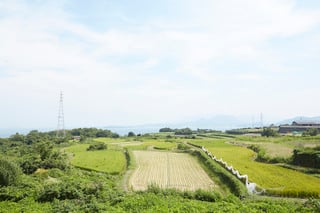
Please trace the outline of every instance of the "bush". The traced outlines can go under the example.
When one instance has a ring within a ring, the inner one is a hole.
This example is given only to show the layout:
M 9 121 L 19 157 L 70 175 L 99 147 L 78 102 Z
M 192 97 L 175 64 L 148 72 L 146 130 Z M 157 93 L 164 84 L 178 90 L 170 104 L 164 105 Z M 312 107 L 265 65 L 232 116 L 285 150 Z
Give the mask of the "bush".
M 6 159 L 0 158 L 0 186 L 7 186 L 16 183 L 19 178 L 21 174 L 21 170 L 19 166 L 12 162 Z
M 261 134 L 261 136 L 272 137 L 277 136 L 278 135 L 276 131 L 274 129 L 270 128 L 263 128 L 263 130 Z
M 88 147 L 87 150 L 88 151 L 100 150 L 104 150 L 107 149 L 107 145 L 104 143 L 96 143 L 98 144 L 93 144 Z
M 320 151 L 319 151 L 315 149 L 306 149 L 298 150 L 300 149 L 295 149 L 293 152 L 292 163 L 295 165 L 313 168 L 317 168 L 320 169 Z
M 307 129 L 307 130 L 303 132 L 302 136 L 315 136 L 319 134 L 319 133 L 318 129 L 314 128 L 309 128 L 311 129 Z
M 181 129 L 176 129 L 175 131 L 175 135 L 192 135 L 193 133 L 191 129 L 189 128 L 185 128 Z
M 135 133 L 131 131 L 128 133 L 128 137 L 134 137 L 135 135 Z
M 35 156 L 31 155 L 27 155 L 29 156 L 24 156 L 20 162 L 20 166 L 23 172 L 23 173 L 27 174 L 31 174 L 35 172 L 37 169 L 41 167 L 41 161 L 40 157 Z
M 164 128 L 162 128 L 158 131 L 161 132 L 174 132 L 174 130 L 170 128 L 166 127 Z
M 51 155 L 49 157 L 42 161 L 41 166 L 42 167 L 46 169 L 57 168 L 63 170 L 67 170 L 65 169 L 69 168 L 69 162 L 67 158 L 67 155 L 62 153 L 58 151 L 53 151 Z
M 179 150 L 188 150 L 191 148 L 189 146 L 183 143 L 179 143 L 177 147 Z
M 43 190 L 39 196 L 37 201 L 44 202 L 51 202 L 56 199 L 62 200 L 71 199 L 78 199 L 82 198 L 83 194 L 83 193 L 79 185 L 75 185 L 78 183 L 74 183 L 68 182 L 70 183 L 59 183 L 49 184 L 45 185 Z
M 221 195 L 218 193 L 209 191 L 201 190 L 200 189 L 195 191 L 195 199 L 203 201 L 214 202 L 221 200 Z

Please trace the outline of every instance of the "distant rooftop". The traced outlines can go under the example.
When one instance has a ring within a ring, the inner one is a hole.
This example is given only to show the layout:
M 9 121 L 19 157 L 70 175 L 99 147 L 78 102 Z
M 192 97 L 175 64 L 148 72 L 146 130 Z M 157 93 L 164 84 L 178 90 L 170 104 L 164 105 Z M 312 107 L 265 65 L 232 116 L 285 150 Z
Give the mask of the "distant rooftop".
M 320 124 L 320 122 L 314 121 L 293 121 L 292 124 L 294 126 L 319 126 Z

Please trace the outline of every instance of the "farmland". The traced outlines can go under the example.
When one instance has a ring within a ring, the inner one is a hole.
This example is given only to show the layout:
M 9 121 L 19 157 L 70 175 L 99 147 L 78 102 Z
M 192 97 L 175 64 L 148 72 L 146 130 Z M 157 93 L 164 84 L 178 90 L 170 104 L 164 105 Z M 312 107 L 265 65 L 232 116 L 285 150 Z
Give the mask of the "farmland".
M 13 162 L 12 168 L 18 169 L 15 174 L 19 174 L 19 168 L 23 169 L 16 181 L 7 186 L 0 186 L 0 212 L 156 212 L 312 212 L 319 212 L 320 208 L 319 193 L 319 179 L 313 174 L 308 174 L 284 168 L 276 164 L 256 162 L 257 153 L 247 147 L 251 145 L 261 146 L 265 148 L 271 148 L 266 152 L 283 155 L 291 152 L 282 148 L 294 149 L 297 145 L 311 147 L 318 145 L 319 138 L 285 137 L 266 138 L 262 137 L 236 136 L 212 132 L 207 134 L 187 136 L 177 136 L 170 133 L 150 134 L 141 136 L 113 138 L 109 137 L 87 137 L 80 141 L 69 139 L 61 142 L 44 133 L 37 135 L 31 144 L 24 144 L 10 139 L 0 140 L 1 144 L 0 149 L 1 155 Z M 233 165 L 242 174 L 248 174 L 250 180 L 268 191 L 262 196 L 248 193 L 244 184 L 218 163 L 212 160 L 198 148 L 189 144 L 204 146 L 218 158 L 222 157 L 229 165 Z M 107 149 L 99 150 L 100 145 L 105 145 Z M 98 148 L 86 150 L 92 146 Z M 88 133 L 91 129 L 85 129 Z
M 103 172 L 109 173 L 113 173 L 117 174 L 123 172 L 126 167 L 126 160 L 124 155 L 122 151 L 116 150 L 110 150 L 90 151 L 86 151 L 90 144 L 79 144 L 67 148 L 65 151 L 73 154 L 71 162 L 74 166 L 85 169 Z
M 187 154 L 179 153 L 162 152 L 148 151 L 133 151 L 134 157 L 136 158 L 137 168 L 134 172 L 129 182 L 129 184 L 133 190 L 146 190 L 149 186 L 153 184 L 162 188 L 172 188 L 184 190 L 189 190 L 193 191 L 197 189 L 204 189 L 209 190 L 218 187 L 214 183 L 205 172 L 199 165 L 193 157 Z
M 319 196 L 320 192 L 320 179 L 303 173 L 288 169 L 275 165 L 257 162 L 255 161 L 256 153 L 244 147 L 229 144 L 222 140 L 218 141 L 193 141 L 192 143 L 199 145 L 204 146 L 213 154 L 218 158 L 221 158 L 237 169 L 243 174 L 247 174 L 249 177 L 249 181 L 255 182 L 261 187 L 270 192 L 268 193 L 284 196 L 307 196 L 314 195 Z

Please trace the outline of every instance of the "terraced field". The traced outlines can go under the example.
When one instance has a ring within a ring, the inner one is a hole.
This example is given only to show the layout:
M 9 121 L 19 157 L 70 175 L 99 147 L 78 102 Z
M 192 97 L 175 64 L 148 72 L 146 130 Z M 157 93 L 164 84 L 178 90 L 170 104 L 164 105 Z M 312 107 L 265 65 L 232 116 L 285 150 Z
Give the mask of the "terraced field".
M 133 154 L 136 160 L 137 168 L 133 173 L 129 181 L 129 188 L 132 188 L 134 190 L 146 190 L 148 186 L 154 184 L 162 188 L 174 188 L 182 190 L 189 190 L 193 191 L 199 189 L 207 189 L 207 190 L 218 187 L 209 177 L 194 158 L 188 154 L 180 153 L 165 152 L 147 151 L 133 151 Z
M 249 177 L 249 181 L 255 182 L 261 187 L 266 189 L 273 194 L 284 196 L 290 196 L 294 197 L 305 196 L 311 196 L 319 197 L 320 193 L 320 179 L 300 172 L 280 167 L 280 166 L 258 162 L 254 161 L 256 155 L 253 151 L 243 147 L 228 144 L 223 141 L 196 141 L 198 142 L 193 141 L 194 144 L 205 146 L 209 151 L 219 159 L 220 158 L 227 162 L 235 168 L 238 169 L 241 174 L 247 174 Z

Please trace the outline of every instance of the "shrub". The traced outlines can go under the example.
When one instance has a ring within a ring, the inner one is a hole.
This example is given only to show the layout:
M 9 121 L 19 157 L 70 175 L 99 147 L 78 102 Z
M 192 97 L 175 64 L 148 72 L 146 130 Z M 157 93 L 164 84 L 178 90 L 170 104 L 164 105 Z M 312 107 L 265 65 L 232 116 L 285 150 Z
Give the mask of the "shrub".
M 19 178 L 21 171 L 20 167 L 14 163 L 6 159 L 0 158 L 0 186 L 7 186 L 16 183 Z
M 174 132 L 174 130 L 170 128 L 166 127 L 164 128 L 162 128 L 158 131 L 161 132 Z
M 200 189 L 195 191 L 195 199 L 203 201 L 214 202 L 221 200 L 221 195 L 218 193 L 210 191 L 200 190 Z
M 263 128 L 263 130 L 261 134 L 261 136 L 272 137 L 277 136 L 278 135 L 276 131 L 274 129 L 270 128 Z
M 96 143 L 98 144 L 93 144 L 88 147 L 87 150 L 88 151 L 99 150 L 103 150 L 107 149 L 107 145 L 104 143 Z
M 38 198 L 38 201 L 43 202 L 51 202 L 56 199 L 62 200 L 71 199 L 78 199 L 82 198 L 83 194 L 82 189 L 81 191 L 81 186 L 75 184 L 77 184 L 78 183 L 74 183 L 68 182 L 70 183 L 59 183 L 49 184 L 45 185 L 43 190 L 40 194 Z
M 35 172 L 37 169 L 41 167 L 41 161 L 40 157 L 31 155 L 29 155 L 24 157 L 23 157 L 21 161 L 20 162 L 20 166 L 23 172 L 23 173 L 27 174 L 31 174 Z
M 63 176 L 63 174 L 62 170 L 61 170 L 57 168 L 53 168 L 53 169 L 48 170 L 48 174 L 49 176 L 54 178 L 58 178 L 62 176 Z
M 135 135 L 135 133 L 131 131 L 128 133 L 128 137 L 134 137 Z
M 183 143 L 179 143 L 177 147 L 179 150 L 188 150 L 191 148 L 189 146 Z
M 189 128 L 185 128 L 181 129 L 176 129 L 175 131 L 175 135 L 192 135 L 193 133 L 191 129 Z
M 303 132 L 302 136 L 315 136 L 319 134 L 319 133 L 318 129 L 314 128 L 309 128 L 311 129 L 307 129 L 307 130 Z
M 298 150 L 300 149 L 295 149 L 293 152 L 292 163 L 295 165 L 307 167 L 316 168 L 320 169 L 320 151 L 319 151 L 315 149 L 306 149 Z

